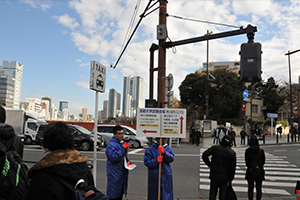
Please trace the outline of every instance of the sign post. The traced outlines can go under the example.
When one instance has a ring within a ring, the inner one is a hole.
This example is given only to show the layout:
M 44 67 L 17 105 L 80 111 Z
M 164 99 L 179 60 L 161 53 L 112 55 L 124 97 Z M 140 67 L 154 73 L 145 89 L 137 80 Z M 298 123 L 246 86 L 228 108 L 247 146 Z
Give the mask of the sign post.
M 271 119 L 271 142 L 273 142 L 273 118 L 278 118 L 278 114 L 274 113 L 267 113 L 267 117 L 270 117 Z
M 95 187 L 97 183 L 96 179 L 97 167 L 97 140 L 98 142 L 97 135 L 98 115 L 98 92 L 104 93 L 105 92 L 106 74 L 106 67 L 103 65 L 94 60 L 91 61 L 90 76 L 90 89 L 96 91 L 95 98 L 95 114 L 94 123 L 95 121 L 94 130 L 94 147 L 93 166 L 93 171 L 94 179 Z

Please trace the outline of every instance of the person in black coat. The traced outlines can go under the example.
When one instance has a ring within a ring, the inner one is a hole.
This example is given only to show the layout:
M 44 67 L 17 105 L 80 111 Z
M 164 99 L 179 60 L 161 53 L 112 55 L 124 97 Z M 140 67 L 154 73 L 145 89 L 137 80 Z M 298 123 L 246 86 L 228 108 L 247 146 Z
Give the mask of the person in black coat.
M 202 136 L 202 135 L 199 128 L 198 127 L 196 133 L 195 131 L 196 140 L 195 138 L 196 142 L 196 145 L 199 146 L 200 140 L 200 139 Z
M 30 186 L 25 200 L 74 200 L 74 192 L 62 184 L 56 177 L 59 177 L 64 180 L 75 186 L 79 179 L 83 179 L 87 181 L 88 185 L 94 185 L 93 177 L 88 167 L 87 162 L 90 159 L 85 155 L 81 155 L 79 151 L 72 149 L 73 145 L 73 137 L 70 130 L 66 124 L 62 122 L 53 122 L 45 128 L 43 133 L 44 137 L 43 144 L 43 148 L 45 152 L 45 156 L 28 170 L 27 175 L 31 180 Z
M 253 200 L 253 197 L 254 183 L 255 181 L 256 189 L 256 200 L 260 200 L 262 195 L 262 183 L 265 178 L 264 176 L 265 174 L 263 167 L 265 163 L 265 154 L 263 149 L 260 149 L 259 144 L 257 137 L 251 137 L 249 143 L 250 147 L 246 149 L 245 154 L 245 159 L 247 170 L 245 179 L 247 180 L 248 184 L 248 198 L 249 200 Z M 252 163 L 255 158 L 257 156 L 260 161 L 262 169 L 260 175 L 255 175 L 255 177 L 251 171 L 253 170 L 251 166 L 252 166 Z
M 215 145 L 206 150 L 202 155 L 203 162 L 210 168 L 210 189 L 209 200 L 215 200 L 217 195 L 218 189 L 219 189 L 219 200 L 225 200 L 227 188 L 227 183 L 231 182 L 234 178 L 236 167 L 236 155 L 235 151 L 231 147 L 231 140 L 229 136 L 225 135 L 220 141 L 220 145 Z M 212 156 L 210 161 L 209 156 Z

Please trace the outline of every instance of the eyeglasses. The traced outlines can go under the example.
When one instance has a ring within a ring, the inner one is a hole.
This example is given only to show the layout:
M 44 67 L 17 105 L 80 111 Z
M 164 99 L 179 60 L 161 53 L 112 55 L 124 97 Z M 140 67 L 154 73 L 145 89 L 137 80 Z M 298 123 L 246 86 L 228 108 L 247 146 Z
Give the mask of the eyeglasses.
M 123 132 L 120 132 L 115 134 L 119 135 L 123 135 L 125 133 Z

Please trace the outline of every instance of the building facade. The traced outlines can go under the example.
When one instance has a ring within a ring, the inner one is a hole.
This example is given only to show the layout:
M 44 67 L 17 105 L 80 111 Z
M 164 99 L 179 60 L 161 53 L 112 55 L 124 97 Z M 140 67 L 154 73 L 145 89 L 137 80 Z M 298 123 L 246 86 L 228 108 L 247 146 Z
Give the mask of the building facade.
M 138 76 L 127 76 L 129 77 L 124 77 L 123 88 L 123 109 L 122 113 L 126 116 L 131 117 L 133 117 L 136 113 L 137 108 L 143 107 L 143 85 L 144 81 L 142 77 Z
M 47 97 L 42 97 L 41 101 L 42 105 L 42 116 L 43 116 L 47 119 L 51 119 L 51 98 Z
M 106 119 L 108 116 L 108 100 L 104 100 L 103 103 L 103 111 L 101 117 L 101 119 Z
M 87 108 L 83 108 L 82 111 L 82 122 L 87 122 L 88 120 L 88 113 Z
M 15 79 L 14 86 L 13 106 L 13 109 L 20 109 L 20 104 L 21 90 L 22 78 L 23 68 L 23 64 L 21 64 L 16 61 L 12 61 L 4 60 L 2 64 L 2 74 L 0 75 L 9 76 L 10 76 Z
M 14 101 L 14 87 L 15 79 L 10 76 L 0 76 L 0 104 L 4 106 L 5 109 L 13 109 Z
M 118 105 L 120 105 L 120 102 L 117 102 L 121 100 L 120 96 L 120 92 L 119 94 L 115 89 L 110 89 L 109 91 L 109 95 L 108 112 L 108 117 L 112 117 L 114 118 L 116 117 Z

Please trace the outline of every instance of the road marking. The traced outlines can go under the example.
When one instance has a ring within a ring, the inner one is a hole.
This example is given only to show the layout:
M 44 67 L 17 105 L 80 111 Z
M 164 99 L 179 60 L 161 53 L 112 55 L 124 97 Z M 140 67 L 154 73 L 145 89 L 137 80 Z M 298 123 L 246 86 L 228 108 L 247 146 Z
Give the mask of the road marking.
M 131 151 L 127 154 L 135 154 L 143 150 L 144 149 L 136 149 Z

